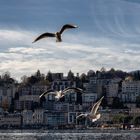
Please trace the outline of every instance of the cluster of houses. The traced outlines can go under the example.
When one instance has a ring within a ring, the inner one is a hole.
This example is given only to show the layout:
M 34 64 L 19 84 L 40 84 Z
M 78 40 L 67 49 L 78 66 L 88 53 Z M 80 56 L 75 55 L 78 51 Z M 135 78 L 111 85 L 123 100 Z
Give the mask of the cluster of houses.
M 73 80 L 68 77 L 63 75 L 63 73 L 52 73 L 52 80 L 49 84 L 45 82 L 39 82 L 31 85 L 25 84 L 18 84 L 14 82 L 0 84 L 0 128 L 14 127 L 31 128 L 29 127 L 35 128 L 42 127 L 42 126 L 50 128 L 64 127 L 67 128 L 79 126 L 83 126 L 87 123 L 90 124 L 90 122 L 83 120 L 76 120 L 76 116 L 81 113 L 90 111 L 90 110 L 93 105 L 101 96 L 105 97 L 103 102 L 99 110 L 102 114 L 100 118 L 97 123 L 100 124 L 109 122 L 113 121 L 115 114 L 125 114 L 130 115 L 134 117 L 140 116 L 140 110 L 137 106 L 137 103 L 140 96 L 140 80 L 135 80 L 131 77 L 127 77 L 124 79 L 120 78 L 106 78 L 95 75 L 96 76 L 89 76 L 88 79 L 83 82 L 82 80 L 79 80 L 79 74 L 77 74 Z M 56 91 L 64 89 L 68 87 L 80 87 L 85 91 L 82 93 L 76 93 L 72 91 L 65 96 L 59 101 L 55 101 L 55 95 L 49 93 L 46 98 L 42 100 L 39 99 L 39 95 L 45 91 L 49 89 L 56 90 Z

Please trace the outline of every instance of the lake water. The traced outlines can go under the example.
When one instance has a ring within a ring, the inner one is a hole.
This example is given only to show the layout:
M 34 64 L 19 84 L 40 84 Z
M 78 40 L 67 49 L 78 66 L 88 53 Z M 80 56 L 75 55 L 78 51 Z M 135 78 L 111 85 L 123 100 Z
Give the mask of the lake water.
M 68 132 L 70 131 L 63 131 L 65 130 L 57 131 L 50 131 L 44 130 L 46 131 L 34 130 L 36 131 L 28 130 L 25 131 L 17 130 L 10 131 L 6 130 L 0 130 L 0 140 L 140 140 L 140 131 L 115 131 L 117 132 L 109 131 L 110 132 L 102 131 L 104 132 L 100 131 L 75 131 L 75 130 Z

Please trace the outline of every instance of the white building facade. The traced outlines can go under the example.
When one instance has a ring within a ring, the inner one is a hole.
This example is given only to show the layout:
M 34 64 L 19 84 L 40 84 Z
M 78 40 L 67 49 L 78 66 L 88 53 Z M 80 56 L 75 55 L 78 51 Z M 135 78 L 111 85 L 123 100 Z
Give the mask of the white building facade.
M 137 95 L 138 96 L 140 96 L 140 81 L 126 80 L 127 81 L 123 81 L 122 84 L 122 92 L 120 96 L 121 100 L 124 102 L 136 102 Z

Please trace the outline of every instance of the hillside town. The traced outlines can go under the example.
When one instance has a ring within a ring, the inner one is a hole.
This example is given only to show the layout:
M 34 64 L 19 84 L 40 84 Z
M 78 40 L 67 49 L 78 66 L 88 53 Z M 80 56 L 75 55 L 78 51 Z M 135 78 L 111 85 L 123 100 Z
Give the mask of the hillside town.
M 107 71 L 104 67 L 99 71 L 89 70 L 86 75 L 85 73 L 81 74 L 77 73 L 76 75 L 70 70 L 65 77 L 63 73 L 52 73 L 50 70 L 46 75 L 41 73 L 39 69 L 35 74 L 28 77 L 26 76 L 21 77 L 21 82 L 16 81 L 15 79 L 11 77 L 9 72 L 6 72 L 0 76 L 0 128 L 3 129 L 14 128 L 31 129 L 29 128 L 36 129 L 42 128 L 47 129 L 73 129 L 71 128 L 81 129 L 97 127 L 104 128 L 115 128 L 120 129 L 139 128 L 140 124 L 140 71 L 129 72 L 124 72 L 120 70 L 111 69 Z M 87 119 L 77 120 L 75 117 L 81 113 L 89 112 L 96 101 L 103 96 L 105 96 L 99 109 L 99 111 L 101 114 L 101 118 L 97 122 L 93 123 Z M 77 87 L 83 89 L 84 92 L 78 94 L 72 91 L 65 96 L 57 102 L 53 94 L 47 94 L 47 98 L 40 100 L 39 96 L 44 92 L 50 89 L 57 91 L 64 89 L 68 87 Z

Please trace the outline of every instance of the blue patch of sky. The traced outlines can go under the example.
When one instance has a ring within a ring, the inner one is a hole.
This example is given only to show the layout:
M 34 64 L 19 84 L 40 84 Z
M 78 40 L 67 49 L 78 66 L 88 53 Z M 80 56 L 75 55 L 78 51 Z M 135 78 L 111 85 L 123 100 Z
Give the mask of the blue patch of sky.
M 79 27 L 78 31 L 74 34 L 78 34 L 82 32 L 90 36 L 97 37 L 107 37 L 113 39 L 119 40 L 125 42 L 140 43 L 139 36 L 140 38 L 140 5 L 138 0 L 88 0 L 84 1 L 78 0 L 40 0 L 42 1 L 36 0 L 26 0 L 22 1 L 16 0 L 0 0 L 0 27 L 12 29 L 14 28 L 16 29 L 21 28 L 27 30 L 31 30 L 41 32 L 52 31 L 56 31 L 60 29 L 63 24 L 68 23 L 76 23 Z

